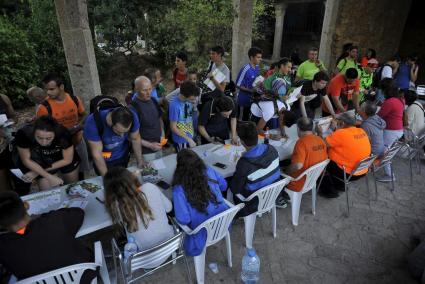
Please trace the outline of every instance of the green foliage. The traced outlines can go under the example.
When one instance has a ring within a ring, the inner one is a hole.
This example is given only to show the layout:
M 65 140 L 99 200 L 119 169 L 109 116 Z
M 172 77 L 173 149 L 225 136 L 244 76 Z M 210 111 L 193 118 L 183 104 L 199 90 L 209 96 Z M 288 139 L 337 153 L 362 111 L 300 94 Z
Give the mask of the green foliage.
M 24 32 L 6 18 L 0 15 L 0 75 L 0 92 L 8 96 L 14 104 L 19 106 L 25 100 L 26 94 L 26 89 L 34 83 L 35 79 L 34 74 L 38 74 L 38 65 L 36 61 L 36 54 L 34 48 L 25 32 Z

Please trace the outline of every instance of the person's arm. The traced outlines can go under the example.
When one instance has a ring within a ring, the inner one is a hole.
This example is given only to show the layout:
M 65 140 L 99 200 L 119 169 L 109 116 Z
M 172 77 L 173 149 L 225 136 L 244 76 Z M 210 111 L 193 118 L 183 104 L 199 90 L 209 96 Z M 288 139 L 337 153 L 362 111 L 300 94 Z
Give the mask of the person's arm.
M 46 169 L 46 171 L 50 171 L 52 170 L 61 168 L 68 165 L 72 163 L 74 155 L 74 146 L 71 145 L 71 146 L 66 149 L 63 149 L 62 151 L 63 159 L 55 162 L 52 164 L 50 168 Z
M 410 71 L 410 80 L 414 83 L 416 82 L 418 73 L 418 66 L 414 64 L 413 66 L 412 64 L 412 67 Z
M 162 149 L 161 143 L 155 142 L 150 142 L 141 138 L 141 144 L 142 146 L 150 149 L 154 151 L 158 151 Z
M 267 122 L 262 118 L 261 117 L 257 124 L 257 131 L 259 134 L 263 134 L 264 132 L 264 127 L 266 126 Z
M 164 137 L 165 137 L 165 132 L 164 123 L 161 115 L 159 118 L 160 127 L 161 131 L 161 136 Z
M 181 137 L 187 141 L 188 142 L 190 147 L 195 147 L 196 145 L 192 138 L 191 138 L 179 129 L 178 129 L 176 121 L 170 121 L 170 127 L 172 132 L 177 135 Z
M 334 104 L 340 112 L 345 112 L 345 110 L 342 104 L 339 99 L 339 96 L 331 96 L 332 100 Z
M 327 108 L 330 114 L 334 117 L 335 117 L 335 112 L 332 104 L 330 100 L 328 95 L 324 95 L 326 96 L 323 96 L 323 98 L 325 105 Z
M 232 117 L 230 118 L 231 136 L 231 143 L 235 145 L 239 144 L 238 143 L 237 126 L 237 121 L 236 117 Z
M 249 192 L 247 192 L 246 187 L 245 189 L 246 183 L 247 175 L 243 168 L 243 166 L 240 162 L 240 159 L 236 167 L 236 170 L 233 177 L 231 181 L 230 188 L 231 191 L 234 195 L 241 194 L 244 196 L 249 196 Z
M 189 210 L 189 206 L 188 202 L 185 197 L 182 186 L 174 186 L 173 189 L 173 200 L 175 216 L 178 223 L 183 225 L 187 225 L 191 223 L 191 218 Z
M 6 114 L 8 118 L 9 119 L 13 120 L 16 124 L 17 120 L 16 114 L 15 112 L 11 101 L 8 96 L 2 95 L 1 96 L 2 98 L 6 107 Z
M 89 149 L 95 165 L 99 172 L 101 176 L 105 175 L 107 171 L 107 166 L 105 161 L 103 157 L 103 145 L 102 141 L 92 141 L 88 140 Z
M 134 152 L 138 167 L 140 168 L 144 167 L 146 163 L 145 162 L 142 155 L 142 142 L 139 131 L 137 130 L 129 134 L 129 140 L 131 141 L 133 152 Z
M 307 117 L 307 115 L 305 107 L 305 96 L 303 95 L 301 95 L 299 99 L 299 104 L 302 116 L 305 117 Z
M 295 82 L 297 82 L 303 78 L 304 74 L 304 66 L 305 66 L 302 62 L 297 69 L 295 80 Z
M 206 130 L 206 128 L 202 125 L 198 125 L 198 130 L 202 137 L 208 141 L 208 142 L 213 143 L 214 141 L 214 139 L 210 136 Z
M 224 178 L 224 177 L 214 170 L 214 174 L 216 179 L 217 179 L 220 190 L 221 191 L 226 191 L 228 186 L 227 182 Z
M 303 165 L 303 163 L 291 163 L 285 171 L 288 174 L 294 173 L 295 172 L 301 169 L 302 169 Z
M 406 126 L 410 129 L 412 129 L 413 123 L 415 119 L 414 111 L 411 106 L 409 106 L 406 111 L 407 118 L 408 122 L 408 126 Z
M 84 121 L 87 115 L 86 111 L 85 110 L 84 104 L 78 96 L 77 98 L 79 103 L 78 106 L 78 110 L 79 124 L 82 125 L 84 124 Z
M 388 115 L 389 115 L 392 110 L 390 104 L 387 99 L 382 105 L 380 109 L 377 114 L 383 119 L 385 120 Z

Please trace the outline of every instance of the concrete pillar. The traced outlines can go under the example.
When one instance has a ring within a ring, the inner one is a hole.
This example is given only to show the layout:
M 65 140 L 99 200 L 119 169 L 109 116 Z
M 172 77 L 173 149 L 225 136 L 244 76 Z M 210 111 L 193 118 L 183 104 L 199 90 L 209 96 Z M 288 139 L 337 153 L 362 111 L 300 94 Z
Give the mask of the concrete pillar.
M 285 13 L 286 13 L 287 3 L 281 2 L 277 2 L 275 5 L 275 20 L 276 18 L 275 25 L 274 39 L 273 50 L 272 59 L 273 61 L 277 61 L 281 56 L 282 39 L 283 35 L 283 29 Z
M 100 84 L 93 45 L 91 32 L 89 26 L 87 10 L 87 2 L 84 0 L 55 0 L 55 6 L 66 58 L 69 73 L 74 94 L 80 97 L 88 110 L 89 100 L 93 97 L 101 94 Z
M 325 6 L 325 11 L 322 29 L 320 45 L 319 50 L 319 58 L 330 71 L 334 69 L 334 66 L 336 58 L 332 58 L 332 45 L 336 27 L 339 8 L 340 0 L 326 0 L 324 4 Z
M 253 2 L 255 1 L 249 0 L 233 0 L 233 7 L 235 12 L 233 24 L 232 43 L 232 77 L 234 81 L 240 69 L 244 64 L 248 62 L 248 51 L 252 44 L 252 36 Z

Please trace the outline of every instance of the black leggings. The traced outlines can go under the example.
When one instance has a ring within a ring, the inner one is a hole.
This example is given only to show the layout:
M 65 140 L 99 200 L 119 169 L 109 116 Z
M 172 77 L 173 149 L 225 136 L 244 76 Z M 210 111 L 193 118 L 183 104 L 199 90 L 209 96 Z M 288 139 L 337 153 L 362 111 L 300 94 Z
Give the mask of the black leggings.
M 334 161 L 330 161 L 326 169 L 326 174 L 323 179 L 320 189 L 322 192 L 326 192 L 339 190 L 343 190 L 344 188 L 344 182 L 340 180 L 344 180 L 344 173 L 343 169 L 338 166 Z M 357 180 L 358 179 L 364 176 L 365 174 L 357 176 L 352 176 L 350 180 L 351 181 Z M 347 178 L 351 175 L 348 173 L 345 174 Z

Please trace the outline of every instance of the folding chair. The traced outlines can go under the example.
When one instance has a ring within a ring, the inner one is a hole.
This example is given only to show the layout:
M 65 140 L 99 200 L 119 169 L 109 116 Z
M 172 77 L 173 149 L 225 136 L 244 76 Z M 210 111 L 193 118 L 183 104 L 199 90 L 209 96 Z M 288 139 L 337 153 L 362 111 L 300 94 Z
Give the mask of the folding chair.
M 404 131 L 404 142 L 401 148 L 399 153 L 403 153 L 400 156 L 409 160 L 410 170 L 410 184 L 413 185 L 413 161 L 416 160 L 417 167 L 418 169 L 418 173 L 421 174 L 421 163 L 420 158 L 424 151 L 422 147 L 425 143 L 425 133 L 420 136 L 415 135 L 411 129 L 407 128 Z
M 316 212 L 316 203 L 317 189 L 316 185 L 317 181 L 320 176 L 323 178 L 324 171 L 330 160 L 328 159 L 308 168 L 295 179 L 292 181 L 297 181 L 306 176 L 306 179 L 302 189 L 298 192 L 293 191 L 287 188 L 284 189 L 290 197 L 291 202 L 292 224 L 296 227 L 298 224 L 299 216 L 301 200 L 303 195 L 311 190 L 312 192 L 312 212 L 314 216 Z M 320 187 L 321 179 L 319 185 Z
M 252 248 L 252 245 L 255 228 L 255 224 L 257 215 L 261 215 L 271 210 L 272 214 L 272 223 L 273 237 L 276 238 L 276 200 L 280 193 L 283 189 L 293 178 L 288 176 L 283 179 L 262 188 L 256 191 L 246 198 L 240 194 L 235 195 L 243 202 L 248 202 L 257 196 L 258 200 L 258 207 L 257 211 L 249 215 L 244 217 L 246 248 Z
M 377 160 L 379 162 L 378 164 L 374 163 L 372 167 L 372 171 L 374 179 L 375 187 L 375 195 L 377 199 L 377 180 L 375 174 L 377 171 L 383 168 L 388 165 L 390 166 L 391 172 L 390 171 L 391 177 L 392 191 L 396 190 L 395 189 L 394 181 L 394 177 L 392 165 L 392 161 L 393 159 L 396 155 L 402 148 L 403 147 L 403 143 L 399 141 L 395 141 L 392 145 L 384 154 L 382 158 Z

